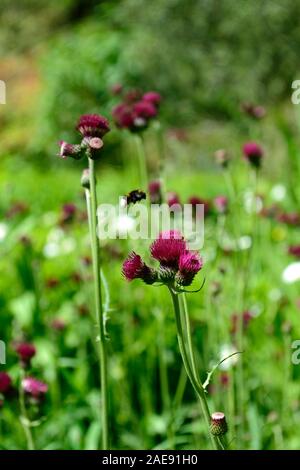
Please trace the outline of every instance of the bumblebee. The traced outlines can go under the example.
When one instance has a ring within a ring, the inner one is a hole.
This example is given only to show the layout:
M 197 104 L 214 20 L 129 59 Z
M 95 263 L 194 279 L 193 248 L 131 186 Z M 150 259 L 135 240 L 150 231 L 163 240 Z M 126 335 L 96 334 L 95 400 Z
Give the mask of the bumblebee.
M 144 191 L 140 190 L 133 190 L 124 196 L 125 201 L 127 206 L 131 204 L 136 204 L 136 203 L 146 199 L 146 194 Z

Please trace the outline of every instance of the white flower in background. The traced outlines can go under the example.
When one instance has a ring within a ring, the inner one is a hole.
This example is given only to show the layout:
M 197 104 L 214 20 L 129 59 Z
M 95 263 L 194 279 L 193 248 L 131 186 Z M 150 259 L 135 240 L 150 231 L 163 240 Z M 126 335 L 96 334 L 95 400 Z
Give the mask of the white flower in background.
M 294 262 L 290 264 L 283 270 L 282 277 L 283 282 L 287 283 L 288 284 L 293 283 L 299 280 L 300 280 L 300 262 Z
M 273 186 L 270 192 L 270 195 L 273 200 L 277 202 L 279 202 L 285 199 L 287 191 L 285 186 L 281 184 L 276 184 L 278 185 Z
M 76 246 L 76 243 L 73 237 L 67 236 L 63 230 L 59 228 L 54 228 L 49 232 L 46 243 L 43 250 L 44 256 L 48 258 L 53 258 L 62 255 L 68 254 L 75 250 Z
M 247 213 L 250 214 L 254 212 L 258 213 L 262 210 L 263 206 L 263 202 L 260 196 L 254 195 L 253 191 L 247 190 L 249 191 L 245 191 L 243 196 L 244 198 L 244 206 Z
M 4 240 L 6 236 L 8 231 L 8 225 L 2 222 L 0 224 L 0 241 Z
M 231 355 L 235 353 L 237 353 L 237 349 L 231 344 L 223 344 L 220 349 L 219 357 L 219 361 L 220 361 Z M 238 362 L 239 356 L 238 354 L 235 354 L 220 364 L 219 368 L 222 370 L 228 370 L 232 367 Z
M 246 250 L 250 248 L 252 244 L 252 240 L 251 236 L 246 235 L 241 237 L 238 240 L 238 248 L 241 250 Z

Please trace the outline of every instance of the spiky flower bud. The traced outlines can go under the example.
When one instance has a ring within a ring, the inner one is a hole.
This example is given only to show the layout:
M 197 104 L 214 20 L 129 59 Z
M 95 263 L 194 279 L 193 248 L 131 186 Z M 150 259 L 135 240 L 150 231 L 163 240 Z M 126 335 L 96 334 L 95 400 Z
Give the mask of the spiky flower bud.
M 226 434 L 228 430 L 228 428 L 225 415 L 223 412 L 214 412 L 211 416 L 210 428 L 211 432 L 214 436 L 221 436 Z

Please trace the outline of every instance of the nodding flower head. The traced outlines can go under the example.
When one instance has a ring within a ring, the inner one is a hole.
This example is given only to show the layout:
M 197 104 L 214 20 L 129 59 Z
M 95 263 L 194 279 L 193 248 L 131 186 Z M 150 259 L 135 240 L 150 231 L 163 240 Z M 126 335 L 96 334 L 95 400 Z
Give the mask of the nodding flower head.
M 27 377 L 22 380 L 22 387 L 25 393 L 35 399 L 41 399 L 44 397 L 48 390 L 48 385 L 32 377 Z
M 156 279 L 155 275 L 155 271 L 146 265 L 140 256 L 134 252 L 131 252 L 123 264 L 122 272 L 127 281 L 131 281 L 135 279 L 142 279 L 145 283 L 150 284 L 154 283 Z
M 110 129 L 108 120 L 104 117 L 100 115 L 96 114 L 87 114 L 81 116 L 77 125 L 77 129 L 83 137 L 97 137 L 102 138 Z
M 12 382 L 11 377 L 5 372 L 1 372 L 0 370 L 0 394 L 6 395 L 11 389 L 11 386 Z
M 17 354 L 18 355 L 22 366 L 25 367 L 29 366 L 32 358 L 34 357 L 36 353 L 36 349 L 34 345 L 30 343 L 22 342 L 20 343 L 19 343 L 15 346 L 15 350 Z
M 134 122 L 135 118 L 134 114 L 132 110 L 127 104 L 123 103 L 121 103 L 113 108 L 112 113 L 112 115 L 117 126 L 121 129 L 126 129 L 133 130 L 134 128 Z
M 223 412 L 214 412 L 211 416 L 210 429 L 212 434 L 216 436 L 226 435 L 228 428 L 225 415 Z
M 180 255 L 179 262 L 179 270 L 176 276 L 177 283 L 183 286 L 187 286 L 191 284 L 195 276 L 201 269 L 203 265 L 203 262 L 200 256 L 197 252 L 187 250 Z
M 152 104 L 157 107 L 160 104 L 161 100 L 162 99 L 160 94 L 156 92 L 152 91 L 145 93 L 142 98 L 143 101 L 146 101 Z
M 250 142 L 245 143 L 243 147 L 243 151 L 245 159 L 253 166 L 257 168 L 261 167 L 261 162 L 263 155 L 263 150 L 261 146 L 255 142 L 254 141 L 250 141 Z
M 161 232 L 159 236 L 152 244 L 150 248 L 151 254 L 154 259 L 158 260 L 163 267 L 175 268 L 177 271 L 180 255 L 185 252 L 186 248 L 186 243 L 183 237 L 179 231 L 171 230 L 165 232 Z
M 70 157 L 77 160 L 81 159 L 83 156 L 82 147 L 79 145 L 67 143 L 66 141 L 61 141 L 59 142 L 60 150 L 58 155 L 62 158 L 65 159 L 69 157 Z

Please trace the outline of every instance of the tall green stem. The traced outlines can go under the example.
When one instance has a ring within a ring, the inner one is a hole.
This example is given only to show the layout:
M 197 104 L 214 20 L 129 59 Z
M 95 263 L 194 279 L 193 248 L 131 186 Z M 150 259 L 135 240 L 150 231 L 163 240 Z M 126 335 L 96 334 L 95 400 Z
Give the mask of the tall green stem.
M 197 376 L 196 369 L 189 325 L 189 320 L 187 326 L 186 319 L 186 315 L 184 315 L 185 321 L 185 328 L 189 346 L 187 352 L 184 338 L 183 325 L 181 319 L 181 315 L 178 296 L 171 288 L 169 290 L 172 298 L 176 322 L 179 348 L 186 371 L 192 385 L 199 399 L 202 409 L 207 426 L 208 432 L 211 437 L 214 448 L 218 450 L 222 448 L 217 438 L 210 433 L 210 413 L 203 386 L 200 380 Z
M 35 450 L 35 447 L 32 433 L 31 429 L 31 425 L 30 421 L 28 417 L 25 401 L 25 394 L 23 389 L 22 382 L 25 376 L 23 369 L 22 368 L 20 377 L 19 396 L 20 407 L 21 413 L 21 418 L 20 416 L 21 421 L 24 431 L 26 437 L 27 445 L 28 450 Z
M 103 311 L 101 287 L 101 271 L 99 240 L 97 236 L 97 203 L 96 182 L 94 165 L 94 161 L 89 158 L 90 184 L 90 207 L 88 207 L 89 225 L 91 240 L 94 282 L 95 303 L 95 307 L 99 331 L 99 348 L 100 370 L 101 392 L 102 403 L 101 404 L 102 441 L 102 449 L 107 451 L 109 446 L 108 441 L 108 398 L 107 363 L 107 357 L 104 320 Z
M 135 140 L 137 152 L 140 176 L 140 182 L 143 190 L 146 191 L 148 190 L 148 174 L 146 156 L 144 146 L 143 138 L 139 135 L 135 135 Z

